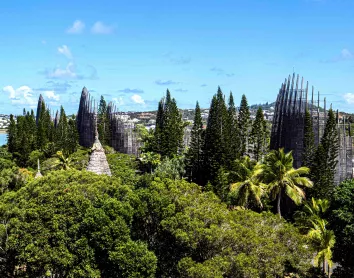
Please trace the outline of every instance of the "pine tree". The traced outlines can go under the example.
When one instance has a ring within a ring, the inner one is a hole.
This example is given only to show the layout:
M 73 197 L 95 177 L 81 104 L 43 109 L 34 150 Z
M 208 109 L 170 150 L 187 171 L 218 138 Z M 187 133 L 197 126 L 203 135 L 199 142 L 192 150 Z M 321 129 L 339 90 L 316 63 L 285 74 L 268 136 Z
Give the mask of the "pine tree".
M 68 151 L 67 150 L 69 137 L 68 134 L 68 122 L 66 114 L 64 109 L 63 106 L 61 106 L 60 111 L 60 115 L 58 125 L 56 131 L 56 140 L 57 146 L 60 151 L 64 152 L 65 155 L 68 155 Z
M 177 106 L 176 100 L 173 98 L 170 103 L 166 103 L 166 110 L 164 114 L 167 116 L 164 125 L 165 126 L 164 133 L 164 147 L 162 155 L 166 156 L 170 158 L 180 153 L 183 147 L 184 125 L 182 120 L 182 116 Z
M 203 163 L 203 153 L 204 133 L 202 120 L 200 107 L 198 101 L 196 104 L 194 120 L 193 126 L 191 132 L 191 142 L 188 150 L 187 157 L 188 164 L 187 169 L 188 167 L 187 173 L 189 176 L 191 181 L 200 184 L 202 183 Z
M 158 108 L 157 112 L 155 128 L 154 133 L 154 142 L 150 145 L 152 145 L 152 151 L 157 153 L 161 153 L 162 149 L 162 138 L 164 127 L 164 99 L 161 99 L 158 104 Z M 150 150 L 146 150 L 149 151 L 150 151 Z
M 154 143 L 153 150 L 158 153 L 162 156 L 171 158 L 176 155 L 181 151 L 183 145 L 184 125 L 182 120 L 182 116 L 177 106 L 176 100 L 172 98 L 170 93 L 167 88 L 166 97 L 159 102 L 157 114 L 156 123 L 154 134 Z
M 232 164 L 232 163 L 235 159 L 239 158 L 239 149 L 240 145 L 239 134 L 237 117 L 237 113 L 233 97 L 232 92 L 230 92 L 227 111 L 228 112 L 227 121 L 227 129 L 226 133 L 228 133 L 225 135 L 226 143 L 225 141 L 227 151 L 226 154 L 226 164 L 228 168 L 230 168 Z
M 247 99 L 245 95 L 242 95 L 239 112 L 238 119 L 239 128 L 240 140 L 240 156 L 242 156 L 246 154 L 247 153 L 248 141 L 250 125 L 250 113 L 248 104 Z
M 10 123 L 7 130 L 7 137 L 8 151 L 11 153 L 15 153 L 17 150 L 17 146 L 16 142 L 17 136 L 17 127 L 16 122 L 14 118 L 13 114 L 10 114 Z
M 75 116 L 76 115 L 72 115 L 69 119 L 68 121 L 67 130 L 67 145 L 65 149 L 66 149 L 69 154 L 73 153 L 78 150 L 77 149 L 79 137 L 78 132 L 76 127 L 77 127 Z
M 321 138 L 321 142 L 317 149 L 314 160 L 313 165 L 311 169 L 312 173 L 311 177 L 314 182 L 315 186 L 311 192 L 311 195 L 316 198 L 326 199 L 330 198 L 334 188 L 334 181 L 338 159 L 339 144 L 337 127 L 336 122 L 336 118 L 332 109 L 329 109 L 328 114 L 327 121 L 325 127 L 323 137 Z
M 32 151 L 36 149 L 36 145 L 37 139 L 36 140 L 37 132 L 36 120 L 35 118 L 33 109 L 32 108 L 31 113 L 27 112 L 27 114 L 25 118 L 27 123 L 26 125 L 27 127 L 26 133 L 28 138 L 29 144 L 29 146 L 31 150 Z
M 37 147 L 39 150 L 43 150 L 48 142 L 48 133 L 47 135 L 49 123 L 47 121 L 46 113 L 46 109 L 44 101 L 41 104 L 41 109 L 39 109 L 40 112 L 37 118 L 38 118 L 37 125 Z
M 252 129 L 250 135 L 250 142 L 252 145 L 252 151 L 253 158 L 257 161 L 259 161 L 265 153 L 266 152 L 267 142 L 267 133 L 266 120 L 265 122 L 263 111 L 261 107 L 259 107 L 257 111 L 255 119 L 252 125 Z
M 227 151 L 225 139 L 227 132 L 227 121 L 228 115 L 227 110 L 222 92 L 219 86 L 217 94 L 213 97 L 209 111 L 209 114 L 207 126 L 205 134 L 204 154 L 204 168 L 205 172 L 204 176 L 206 180 L 204 182 L 210 181 L 214 181 L 217 175 L 217 172 L 221 166 L 224 166 L 226 161 L 226 155 Z
M 303 151 L 304 149 L 302 156 L 302 165 L 307 167 L 311 167 L 312 165 L 316 149 L 315 148 L 314 137 L 313 124 L 310 112 L 309 112 L 307 108 L 305 112 L 304 125 L 304 132 Z
M 107 129 L 109 129 L 109 119 L 107 116 L 107 104 L 103 96 L 101 96 L 101 97 L 98 109 L 98 130 L 100 141 L 102 144 L 107 145 L 109 144 L 109 138 L 107 138 Z

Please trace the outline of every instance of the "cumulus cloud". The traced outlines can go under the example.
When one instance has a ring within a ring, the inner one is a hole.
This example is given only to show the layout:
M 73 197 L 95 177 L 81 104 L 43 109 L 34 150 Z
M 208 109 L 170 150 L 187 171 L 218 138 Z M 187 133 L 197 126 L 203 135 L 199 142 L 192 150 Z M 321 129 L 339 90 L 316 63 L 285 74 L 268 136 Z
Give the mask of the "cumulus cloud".
M 51 99 L 55 101 L 59 101 L 60 100 L 60 96 L 54 93 L 56 92 L 53 91 L 45 91 L 44 94 L 44 96 L 48 98 L 49 99 Z
M 109 34 L 113 33 L 114 29 L 114 27 L 109 25 L 107 25 L 100 21 L 98 21 L 92 26 L 91 31 L 94 34 Z
M 82 33 L 85 27 L 85 25 L 82 21 L 78 20 L 76 20 L 71 27 L 67 29 L 67 33 L 72 34 L 78 34 Z
M 75 65 L 71 62 L 69 62 L 65 69 L 58 67 L 55 68 L 51 70 L 45 70 L 45 72 L 44 72 L 47 78 L 56 79 L 82 79 L 81 76 L 78 75 L 75 70 Z
M 344 59 L 350 59 L 354 58 L 353 54 L 347 49 L 343 49 L 341 52 L 341 57 Z
M 120 98 L 114 97 L 116 98 L 112 98 L 112 100 L 115 104 L 119 105 L 123 105 L 124 103 L 123 97 L 118 97 Z
M 191 58 L 190 57 L 186 57 L 180 56 L 182 57 L 170 57 L 170 62 L 177 65 L 182 65 L 187 64 L 191 62 Z
M 73 80 L 81 80 L 85 79 L 94 80 L 98 79 L 97 72 L 96 68 L 91 65 L 88 65 L 84 67 L 78 68 L 82 70 L 77 70 L 77 67 L 71 60 L 64 69 L 60 66 L 56 66 L 55 68 L 51 68 L 53 69 L 48 68 L 43 71 L 39 71 L 40 74 L 44 74 L 45 75 L 47 79 Z
M 131 100 L 135 103 L 137 104 L 141 104 L 144 105 L 145 103 L 144 99 L 139 95 L 137 94 L 133 94 L 135 95 L 131 96 Z
M 338 62 L 351 60 L 354 59 L 354 54 L 349 50 L 345 48 L 343 49 L 342 49 L 340 54 L 333 58 L 332 59 L 324 60 L 320 61 L 323 63 L 334 63 Z
M 175 90 L 177 92 L 189 92 L 187 91 L 189 90 L 180 88 Z
M 59 53 L 64 55 L 65 56 L 69 59 L 72 59 L 72 54 L 69 48 L 67 47 L 69 46 L 63 45 L 62 47 L 58 47 L 58 51 Z
M 9 98 L 12 104 L 19 105 L 24 105 L 35 106 L 36 102 L 36 100 L 33 96 L 33 90 L 28 86 L 22 86 L 16 89 L 11 86 L 5 86 L 2 90 L 4 92 L 9 94 Z
M 124 89 L 118 90 L 118 92 L 127 93 L 125 94 L 133 93 L 137 94 L 145 92 L 144 91 L 140 89 L 136 89 L 126 88 Z
M 348 104 L 354 104 L 354 93 L 347 93 L 343 96 L 345 100 Z
M 216 67 L 214 67 L 210 69 L 212 71 L 216 73 L 218 74 L 216 75 L 224 75 L 228 77 L 230 77 L 234 76 L 234 73 L 229 73 L 224 71 L 226 70 Z
M 177 82 L 170 80 L 157 80 L 156 79 L 155 84 L 160 85 L 172 85 L 179 84 L 179 82 Z

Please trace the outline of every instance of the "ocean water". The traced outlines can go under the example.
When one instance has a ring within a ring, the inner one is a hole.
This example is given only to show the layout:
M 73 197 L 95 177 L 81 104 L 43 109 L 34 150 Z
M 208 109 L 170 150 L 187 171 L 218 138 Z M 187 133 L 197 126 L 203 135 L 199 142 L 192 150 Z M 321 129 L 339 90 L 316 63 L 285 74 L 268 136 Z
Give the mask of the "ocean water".
M 0 146 L 1 146 L 7 143 L 7 134 L 0 134 Z

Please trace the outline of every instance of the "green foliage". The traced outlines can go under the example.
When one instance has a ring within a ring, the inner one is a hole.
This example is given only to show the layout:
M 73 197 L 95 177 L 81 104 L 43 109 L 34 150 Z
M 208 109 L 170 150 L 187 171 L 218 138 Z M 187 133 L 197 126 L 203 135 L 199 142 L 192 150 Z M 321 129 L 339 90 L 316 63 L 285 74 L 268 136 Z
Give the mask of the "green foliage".
M 177 104 L 175 99 L 171 97 L 169 90 L 166 91 L 166 97 L 159 102 L 156 121 L 156 125 L 154 135 L 154 142 L 152 145 L 152 149 L 147 151 L 152 151 L 158 153 L 163 157 L 167 157 L 171 158 L 174 156 L 179 154 L 182 148 L 183 142 L 184 128 L 184 124 L 182 120 L 182 115 L 178 109 Z
M 254 202 L 258 207 L 262 208 L 263 206 L 261 199 L 266 189 L 266 185 L 262 183 L 261 178 L 262 168 L 261 164 L 254 165 L 251 161 L 249 157 L 244 157 L 243 161 L 240 161 L 239 165 L 240 169 L 239 174 L 240 172 L 240 181 L 235 183 L 231 184 L 230 188 L 231 192 L 235 192 L 236 198 L 236 204 L 244 207 L 248 207 L 249 202 Z
M 264 118 L 263 111 L 261 107 L 259 107 L 256 114 L 256 117 L 252 125 L 252 127 L 249 140 L 250 141 L 250 145 L 252 145 L 251 152 L 253 156 L 253 158 L 257 161 L 261 160 L 263 156 L 267 153 L 268 149 L 268 131 L 266 122 Z
M 109 145 L 110 143 L 110 124 L 107 104 L 103 96 L 101 96 L 98 108 L 98 127 L 97 127 L 99 135 L 100 141 L 103 145 Z
M 196 104 L 194 121 L 193 126 L 191 132 L 191 142 L 186 156 L 187 162 L 187 174 L 190 180 L 199 184 L 201 184 L 203 180 L 203 150 L 204 138 L 205 132 L 203 128 L 203 124 L 199 104 L 198 101 Z
M 171 181 L 173 180 L 155 178 L 152 182 L 141 183 L 138 192 L 142 202 L 140 211 L 133 226 L 135 237 L 142 239 L 148 243 L 149 249 L 154 251 L 158 259 L 157 277 L 271 277 L 278 276 L 283 277 L 290 269 L 294 272 L 300 274 L 306 272 L 310 265 L 312 251 L 306 247 L 306 241 L 293 226 L 269 213 L 260 214 L 250 211 L 229 211 L 212 192 L 202 192 L 200 187 L 182 180 Z
M 227 125 L 228 117 L 227 108 L 224 99 L 223 94 L 219 86 L 217 94 L 213 97 L 209 111 L 209 114 L 207 126 L 205 133 L 205 140 L 203 152 L 204 152 L 204 185 L 208 180 L 213 182 L 217 175 L 217 172 L 221 166 L 225 166 L 227 149 L 226 145 L 228 141 L 227 130 Z
M 311 178 L 313 181 L 315 186 L 310 192 L 311 196 L 318 198 L 322 198 L 329 199 L 333 193 L 334 187 L 334 179 L 338 160 L 337 160 L 339 148 L 338 131 L 337 132 L 336 119 L 334 113 L 332 109 L 329 109 L 328 115 L 324 132 L 321 142 L 316 151 L 315 156 L 311 170 Z
M 293 161 L 292 152 L 284 153 L 283 149 L 271 151 L 267 156 L 263 165 L 262 168 L 263 181 L 268 184 L 268 190 L 272 199 L 277 199 L 277 212 L 281 218 L 281 201 L 285 194 L 287 196 L 297 205 L 299 205 L 305 197 L 305 192 L 298 186 L 308 187 L 312 187 L 313 183 L 306 177 L 301 176 L 309 173 L 309 168 L 305 167 L 301 167 L 297 169 L 293 169 Z
M 141 124 L 137 124 L 136 126 L 135 124 L 135 131 L 137 135 L 137 141 L 140 143 L 142 143 L 142 146 L 140 148 L 141 153 L 150 152 L 148 151 L 154 149 L 154 130 L 152 129 L 148 130 L 145 126 Z
M 304 125 L 304 135 L 303 148 L 304 150 L 302 156 L 302 165 L 309 168 L 312 166 L 315 153 L 316 149 L 315 150 L 314 135 L 312 118 L 310 113 L 307 108 L 305 112 Z
M 71 159 L 72 168 L 76 169 L 77 170 L 83 170 L 87 168 L 89 160 L 90 154 L 90 149 L 85 149 L 87 148 L 79 147 L 78 150 L 70 155 Z
M 42 160 L 43 162 L 45 158 L 45 154 L 42 152 L 38 150 L 35 150 L 30 153 L 29 158 L 27 163 L 28 167 L 31 167 L 33 169 L 37 169 L 37 165 L 39 159 L 40 163 Z
M 174 180 L 183 178 L 186 172 L 185 169 L 185 157 L 183 156 L 178 156 L 171 158 L 165 157 L 157 167 L 154 173 L 155 176 L 162 178 L 169 178 Z
M 330 227 L 334 231 L 336 238 L 336 243 L 333 250 L 334 252 L 334 261 L 339 263 L 340 266 L 335 269 L 333 276 L 337 278 L 352 277 L 354 276 L 354 252 L 353 254 L 354 246 L 354 180 L 348 180 L 336 187 L 331 198 L 331 204 L 329 216 Z
M 240 157 L 240 150 L 239 152 L 240 144 L 239 128 L 238 126 L 237 113 L 233 97 L 232 92 L 230 92 L 227 110 L 227 127 L 225 137 L 226 135 L 226 141 L 225 145 L 226 149 L 226 160 L 225 162 L 227 167 L 229 168 L 233 161 L 238 158 Z
M 249 133 L 251 122 L 250 117 L 250 113 L 248 104 L 247 99 L 245 95 L 242 95 L 242 97 L 239 110 L 238 121 L 239 126 L 240 142 L 240 156 L 242 156 L 246 154 L 248 145 Z
M 156 258 L 153 253 L 147 250 L 146 244 L 130 239 L 130 226 L 134 214 L 134 210 L 130 203 L 136 203 L 136 196 L 130 187 L 120 184 L 119 180 L 87 172 L 69 171 L 58 171 L 36 180 L 16 192 L 7 193 L 0 197 L 0 238 L 1 250 L 0 273 L 2 277 L 12 277 L 13 273 L 18 277 L 42 277 L 49 274 L 58 277 L 154 277 L 156 266 Z
M 147 167 L 150 174 L 154 173 L 153 172 L 160 163 L 161 161 L 161 155 L 157 153 L 151 152 L 145 152 L 140 155 L 139 160 L 141 163 L 143 167 Z M 146 172 L 148 171 L 143 171 Z
M 130 185 L 134 185 L 137 181 L 136 170 L 137 172 L 137 164 L 136 159 L 133 155 L 129 155 L 120 153 L 116 153 L 112 154 L 107 154 L 107 160 L 109 164 L 111 172 L 113 177 L 120 178 L 123 184 Z
M 228 199 L 228 195 L 230 191 L 229 186 L 230 188 L 229 179 L 229 172 L 226 171 L 224 167 L 220 167 L 213 182 L 212 187 L 213 191 L 222 201 L 226 202 Z

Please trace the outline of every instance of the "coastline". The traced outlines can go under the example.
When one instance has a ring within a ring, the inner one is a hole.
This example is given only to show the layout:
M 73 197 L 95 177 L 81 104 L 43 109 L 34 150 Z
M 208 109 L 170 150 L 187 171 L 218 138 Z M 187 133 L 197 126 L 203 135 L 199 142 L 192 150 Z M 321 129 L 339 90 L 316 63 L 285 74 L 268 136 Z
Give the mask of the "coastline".
M 5 129 L 0 129 L 0 134 L 6 134 L 7 132 L 7 130 Z

